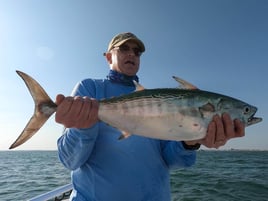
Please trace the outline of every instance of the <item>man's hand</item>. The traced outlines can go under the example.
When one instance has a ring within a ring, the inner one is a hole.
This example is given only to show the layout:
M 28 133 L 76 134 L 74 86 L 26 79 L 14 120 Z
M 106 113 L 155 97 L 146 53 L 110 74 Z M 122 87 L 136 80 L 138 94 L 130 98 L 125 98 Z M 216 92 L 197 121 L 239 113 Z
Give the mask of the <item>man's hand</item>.
M 94 125 L 98 120 L 98 111 L 99 105 L 97 100 L 86 97 L 78 97 L 80 96 L 72 97 L 66 97 L 60 94 L 56 96 L 56 104 L 58 105 L 55 117 L 55 121 L 62 124 L 67 128 L 88 128 Z
M 200 140 L 189 141 L 185 142 L 186 144 L 191 145 L 198 143 L 199 143 L 209 148 L 218 148 L 221 146 L 225 145 L 227 141 L 233 138 L 239 137 L 243 137 L 245 134 L 245 127 L 241 121 L 237 119 L 236 118 L 233 122 L 230 116 L 231 115 L 224 113 L 221 118 L 219 115 L 214 115 L 213 119 L 209 125 L 208 124 L 208 129 L 207 134 L 205 138 Z

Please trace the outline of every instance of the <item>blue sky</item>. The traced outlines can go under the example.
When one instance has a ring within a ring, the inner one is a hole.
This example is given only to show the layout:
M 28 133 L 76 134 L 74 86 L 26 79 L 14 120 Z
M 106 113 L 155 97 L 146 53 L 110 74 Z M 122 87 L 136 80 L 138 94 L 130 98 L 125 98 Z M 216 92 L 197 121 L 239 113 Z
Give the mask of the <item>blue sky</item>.
M 99 0 L 93 1 L 75 0 L 0 0 L 0 91 L 1 95 L 0 104 L 0 150 L 7 150 L 23 129 L 33 112 L 34 105 L 31 97 L 26 87 L 20 78 L 16 75 L 15 70 L 20 70 L 26 72 L 39 81 L 53 100 L 58 93 L 69 95 L 75 84 L 82 79 L 90 77 L 95 78 L 104 78 L 109 70 L 108 66 L 102 54 L 107 48 L 108 43 L 115 34 L 128 31 L 133 32 L 145 42 L 146 52 L 142 55 L 139 75 L 141 84 L 148 88 L 165 87 L 177 87 L 176 82 L 170 77 L 174 75 L 184 78 L 201 89 L 220 93 L 235 97 L 258 107 L 257 116 L 263 117 L 263 122 L 246 128 L 246 136 L 241 139 L 232 140 L 222 148 L 257 149 L 268 149 L 268 127 L 267 123 L 268 113 L 267 101 L 268 97 L 268 11 L 268 1 L 264 0 L 172 0 L 168 1 L 152 0 L 138 0 L 134 1 L 126 0 Z M 16 149 L 56 149 L 56 142 L 62 131 L 62 126 L 54 123 L 54 115 L 37 134 L 26 143 Z

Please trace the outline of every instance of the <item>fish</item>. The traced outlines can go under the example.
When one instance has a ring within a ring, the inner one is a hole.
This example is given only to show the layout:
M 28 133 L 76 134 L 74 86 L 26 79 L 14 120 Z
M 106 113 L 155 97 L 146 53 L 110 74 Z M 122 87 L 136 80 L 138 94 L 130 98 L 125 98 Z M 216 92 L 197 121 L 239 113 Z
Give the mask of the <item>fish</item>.
M 99 100 L 99 105 L 98 116 L 99 120 L 121 131 L 122 135 L 118 139 L 125 139 L 133 134 L 155 139 L 179 141 L 196 140 L 204 138 L 206 136 L 208 124 L 212 121 L 213 116 L 217 114 L 221 115 L 228 112 L 232 119 L 239 119 L 246 127 L 261 122 L 263 118 L 255 117 L 257 107 L 235 98 L 217 93 L 201 90 L 192 84 L 180 78 L 173 76 L 174 79 L 182 85 L 182 88 L 162 88 L 146 89 L 138 83 L 134 82 L 136 86 L 136 90 L 131 93 L 115 97 Z M 50 98 L 38 82 L 24 72 L 17 70 L 18 75 L 23 79 L 33 98 L 35 105 L 34 113 L 22 132 L 9 149 L 13 149 L 21 145 L 31 138 L 44 124 L 57 109 L 57 105 Z

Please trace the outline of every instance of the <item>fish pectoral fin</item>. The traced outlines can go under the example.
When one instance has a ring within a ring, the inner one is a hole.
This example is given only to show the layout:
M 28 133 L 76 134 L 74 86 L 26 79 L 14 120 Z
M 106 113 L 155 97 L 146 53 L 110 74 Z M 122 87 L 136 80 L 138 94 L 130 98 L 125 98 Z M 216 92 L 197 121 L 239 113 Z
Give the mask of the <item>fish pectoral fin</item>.
M 208 102 L 209 103 L 207 103 L 202 106 L 198 108 L 200 113 L 202 116 L 202 117 L 206 116 L 207 113 L 214 113 L 216 111 L 214 105 Z
M 122 131 L 122 133 L 118 139 L 118 140 L 122 140 L 127 138 L 131 136 L 132 135 L 128 132 L 124 131 Z
M 140 84 L 134 80 L 133 81 L 134 84 L 136 88 L 135 92 L 136 91 L 141 91 L 146 89 Z
M 175 79 L 181 86 L 181 88 L 194 90 L 198 90 L 198 88 L 194 85 L 190 83 L 189 82 L 182 79 L 178 77 L 174 76 L 172 76 L 174 80 Z

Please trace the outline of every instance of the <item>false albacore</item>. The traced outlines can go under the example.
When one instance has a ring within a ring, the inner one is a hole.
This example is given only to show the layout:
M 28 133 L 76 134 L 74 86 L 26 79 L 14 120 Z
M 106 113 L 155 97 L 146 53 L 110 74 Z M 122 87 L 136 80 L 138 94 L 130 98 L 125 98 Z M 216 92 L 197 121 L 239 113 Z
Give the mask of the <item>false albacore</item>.
M 157 139 L 181 141 L 184 140 L 195 140 L 204 138 L 206 134 L 208 125 L 212 118 L 216 114 L 229 113 L 232 119 L 240 119 L 247 127 L 260 122 L 263 118 L 254 117 L 257 110 L 256 107 L 234 98 L 219 94 L 201 90 L 198 89 L 191 84 L 175 76 L 174 79 L 182 84 L 186 89 L 173 88 L 145 89 L 140 85 L 136 83 L 136 91 L 132 93 L 99 101 L 99 107 L 98 116 L 100 120 L 122 131 L 122 138 L 127 138 L 130 134 L 134 134 Z M 35 108 L 34 113 L 30 120 L 20 135 L 10 147 L 10 149 L 14 148 L 24 143 L 38 131 L 46 121 L 56 110 L 57 106 L 50 98 L 41 86 L 32 78 L 28 75 L 20 71 L 17 71 L 24 81 L 28 88 L 35 102 Z

